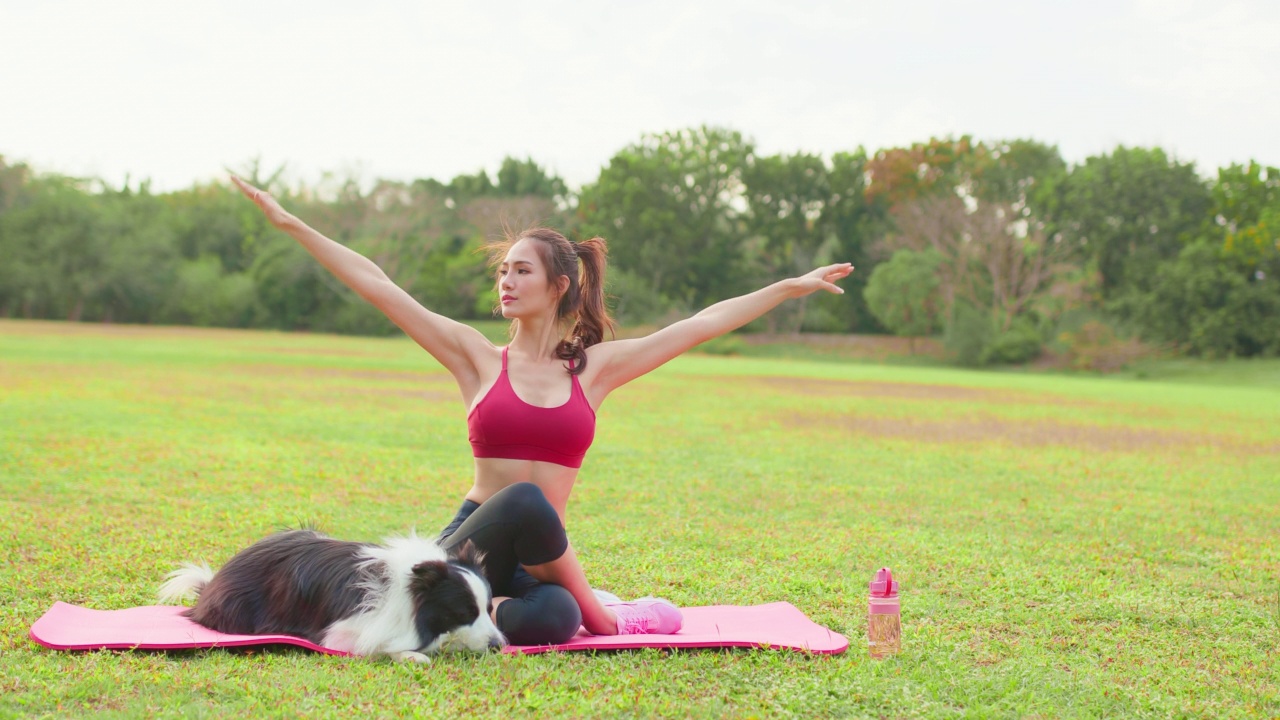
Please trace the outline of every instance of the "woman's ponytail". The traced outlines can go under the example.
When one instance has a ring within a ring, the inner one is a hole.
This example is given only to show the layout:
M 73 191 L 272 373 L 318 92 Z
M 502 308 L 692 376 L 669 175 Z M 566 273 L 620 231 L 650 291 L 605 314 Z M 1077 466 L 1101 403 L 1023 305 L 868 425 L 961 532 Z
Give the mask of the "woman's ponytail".
M 604 284 L 607 261 L 607 247 L 604 238 L 596 237 L 573 245 L 580 264 L 577 283 L 571 283 L 570 293 L 577 289 L 577 298 L 566 297 L 566 306 L 576 311 L 576 320 L 567 338 L 558 345 L 556 355 L 562 359 L 573 359 L 572 375 L 580 374 L 586 367 L 586 348 L 603 342 L 606 330 L 612 335 L 615 331 L 615 323 L 609 316 L 605 301 Z

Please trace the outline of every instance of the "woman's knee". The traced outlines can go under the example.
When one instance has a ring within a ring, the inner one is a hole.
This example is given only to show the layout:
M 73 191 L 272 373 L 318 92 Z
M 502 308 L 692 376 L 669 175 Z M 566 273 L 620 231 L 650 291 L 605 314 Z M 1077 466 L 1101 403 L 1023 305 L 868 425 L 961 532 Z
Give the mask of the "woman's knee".
M 519 482 L 508 486 L 493 495 L 486 503 L 497 504 L 517 512 L 521 515 L 544 515 L 549 511 L 552 515 L 556 514 L 554 509 L 540 487 L 530 482 Z
M 521 597 L 511 598 L 499 604 L 497 611 L 497 626 L 512 644 L 524 645 L 553 644 L 566 642 L 575 635 L 582 623 L 581 610 L 571 594 L 559 585 L 543 583 Z
M 531 483 L 515 483 L 494 494 L 485 504 L 495 504 L 492 510 L 520 527 L 521 547 L 517 548 L 521 563 L 527 565 L 538 565 L 555 560 L 564 554 L 568 546 L 568 538 L 558 512 L 547 499 L 541 488 Z

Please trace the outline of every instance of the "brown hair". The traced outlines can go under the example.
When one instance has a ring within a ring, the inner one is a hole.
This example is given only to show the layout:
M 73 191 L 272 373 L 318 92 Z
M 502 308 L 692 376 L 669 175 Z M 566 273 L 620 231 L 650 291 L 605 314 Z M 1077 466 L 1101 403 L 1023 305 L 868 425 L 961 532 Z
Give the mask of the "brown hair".
M 555 285 L 561 275 L 569 277 L 569 288 L 560 296 L 556 319 L 562 323 L 562 338 L 554 350 L 557 358 L 574 361 L 570 374 L 579 375 L 586 367 L 586 348 L 603 341 L 606 328 L 612 336 L 615 331 L 614 321 L 610 318 L 605 304 L 604 281 L 607 259 L 606 241 L 598 236 L 582 242 L 572 242 L 559 232 L 545 227 L 533 227 L 517 233 L 506 230 L 506 239 L 485 245 L 490 268 L 495 269 L 502 263 L 511 247 L 522 239 L 538 240 L 534 246 L 546 269 L 549 284 Z M 510 331 L 514 334 L 515 324 L 513 320 Z

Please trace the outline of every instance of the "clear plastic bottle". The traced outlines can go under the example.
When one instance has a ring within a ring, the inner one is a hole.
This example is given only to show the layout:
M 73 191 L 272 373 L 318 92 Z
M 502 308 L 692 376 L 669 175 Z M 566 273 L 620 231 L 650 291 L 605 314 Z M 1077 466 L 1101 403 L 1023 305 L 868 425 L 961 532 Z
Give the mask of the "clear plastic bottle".
M 879 569 L 870 585 L 868 612 L 868 637 L 870 657 L 879 659 L 898 653 L 901 649 L 901 634 L 899 584 L 893 580 L 891 571 L 888 567 Z

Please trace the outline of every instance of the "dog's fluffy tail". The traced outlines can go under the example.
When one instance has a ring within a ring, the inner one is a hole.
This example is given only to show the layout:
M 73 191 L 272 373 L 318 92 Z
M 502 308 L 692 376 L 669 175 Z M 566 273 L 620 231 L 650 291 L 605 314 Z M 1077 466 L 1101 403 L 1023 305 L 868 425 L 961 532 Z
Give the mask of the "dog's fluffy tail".
M 160 602 L 166 604 L 180 604 L 184 601 L 196 598 L 204 587 L 213 579 L 214 571 L 205 563 L 198 564 L 190 563 L 183 563 L 181 567 L 168 574 L 164 583 L 159 589 L 158 596 Z

